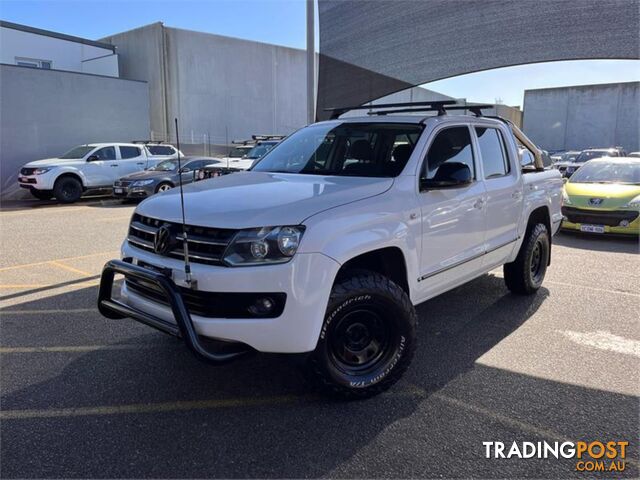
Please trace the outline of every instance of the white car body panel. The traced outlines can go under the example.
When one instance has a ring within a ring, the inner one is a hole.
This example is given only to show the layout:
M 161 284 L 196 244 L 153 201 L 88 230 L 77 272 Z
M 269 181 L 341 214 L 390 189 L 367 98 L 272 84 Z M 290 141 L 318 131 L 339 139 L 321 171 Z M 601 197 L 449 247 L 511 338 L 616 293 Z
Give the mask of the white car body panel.
M 430 118 L 402 173 L 393 178 L 337 177 L 259 172 L 238 173 L 189 185 L 184 190 L 186 224 L 205 227 L 235 229 L 302 224 L 306 229 L 297 253 L 288 264 L 234 268 L 191 263 L 199 290 L 221 292 L 272 291 L 276 286 L 288 294 L 285 310 L 278 319 L 216 319 L 193 317 L 197 329 L 202 335 L 245 343 L 261 351 L 276 352 L 306 352 L 315 348 L 333 282 L 341 266 L 358 255 L 386 248 L 396 248 L 404 257 L 410 300 L 417 304 L 471 280 L 515 258 L 525 235 L 528 219 L 535 209 L 545 207 L 549 213 L 551 233 L 556 233 L 563 218 L 560 212 L 562 180 L 557 170 L 522 173 L 516 144 L 508 127 L 498 120 L 457 116 Z M 472 134 L 476 166 L 476 181 L 465 187 L 420 192 L 418 174 L 431 140 L 440 128 L 459 125 L 496 127 L 503 132 L 511 168 L 508 175 L 485 180 L 476 137 Z M 178 190 L 172 190 L 142 202 L 135 211 L 144 216 L 177 223 L 182 221 Z M 184 285 L 183 262 L 139 249 L 124 241 L 122 256 L 172 269 L 177 284 Z M 131 305 L 169 321 L 171 315 L 167 308 L 132 294 L 124 288 L 122 293 Z M 385 122 L 403 121 L 403 117 L 352 119 L 334 121 L 336 124 L 347 121 Z

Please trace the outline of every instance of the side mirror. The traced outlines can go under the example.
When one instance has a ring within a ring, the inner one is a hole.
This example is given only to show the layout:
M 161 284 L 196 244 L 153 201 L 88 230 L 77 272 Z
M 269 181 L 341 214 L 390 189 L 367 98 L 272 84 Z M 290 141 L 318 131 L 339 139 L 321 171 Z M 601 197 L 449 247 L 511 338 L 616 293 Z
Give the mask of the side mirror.
M 444 188 L 449 188 L 462 187 L 471 184 L 473 180 L 472 174 L 468 165 L 457 162 L 453 162 L 449 163 L 445 163 L 440 166 L 432 179 L 421 178 L 420 183 L 420 189 L 424 190 Z
M 191 169 L 187 167 L 183 167 L 180 172 L 183 173 L 187 173 L 191 172 Z
M 91 155 L 87 158 L 87 162 L 98 161 L 101 159 L 97 156 L 99 155 Z
M 531 167 L 535 165 L 535 158 L 531 152 L 527 149 L 521 149 L 520 154 L 520 163 L 521 167 L 525 168 L 527 167 Z

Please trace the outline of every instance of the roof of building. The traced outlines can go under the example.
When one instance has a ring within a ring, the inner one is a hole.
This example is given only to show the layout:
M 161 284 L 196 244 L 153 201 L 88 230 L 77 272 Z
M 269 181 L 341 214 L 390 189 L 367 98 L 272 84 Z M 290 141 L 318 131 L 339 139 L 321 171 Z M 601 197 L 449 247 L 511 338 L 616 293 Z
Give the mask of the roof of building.
M 46 36 L 59 39 L 83 44 L 101 48 L 108 49 L 115 53 L 115 46 L 110 44 L 74 36 L 51 31 L 28 26 L 14 23 L 2 20 L 0 20 L 0 27 L 12 29 L 34 34 Z

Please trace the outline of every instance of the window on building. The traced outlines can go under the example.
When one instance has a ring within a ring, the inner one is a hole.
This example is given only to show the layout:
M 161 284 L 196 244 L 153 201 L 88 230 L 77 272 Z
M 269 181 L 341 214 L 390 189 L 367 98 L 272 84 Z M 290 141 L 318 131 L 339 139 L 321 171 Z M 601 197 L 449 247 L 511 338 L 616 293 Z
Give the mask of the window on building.
M 476 128 L 484 173 L 484 178 L 488 179 L 503 176 L 509 173 L 510 169 L 506 150 L 502 136 L 498 130 L 494 128 Z
M 119 146 L 120 150 L 121 158 L 124 159 L 134 158 L 140 156 L 141 152 L 140 148 L 131 146 Z
M 35 59 L 19 57 L 15 57 L 16 65 L 34 68 L 51 69 L 52 67 L 52 61 L 48 60 Z
M 474 159 L 469 129 L 465 126 L 446 128 L 438 133 L 432 143 L 427 154 L 426 160 L 423 164 L 421 178 L 428 179 L 435 179 L 439 168 L 446 163 L 462 163 L 468 166 L 474 179 L 475 175 Z

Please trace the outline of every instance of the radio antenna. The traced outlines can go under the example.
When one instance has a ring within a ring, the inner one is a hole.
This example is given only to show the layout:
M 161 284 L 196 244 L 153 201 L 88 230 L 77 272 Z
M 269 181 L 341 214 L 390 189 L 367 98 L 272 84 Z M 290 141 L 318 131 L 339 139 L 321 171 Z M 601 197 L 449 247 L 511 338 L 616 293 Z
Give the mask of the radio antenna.
M 191 271 L 189 259 L 188 243 L 188 239 L 186 226 L 185 213 L 183 187 L 182 177 L 181 156 L 178 128 L 178 119 L 175 117 L 176 141 L 176 145 L 178 152 L 178 173 L 180 194 L 182 221 L 182 234 L 185 269 L 185 280 L 190 288 L 196 288 L 196 284 L 191 275 Z

